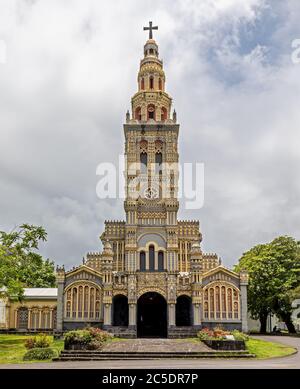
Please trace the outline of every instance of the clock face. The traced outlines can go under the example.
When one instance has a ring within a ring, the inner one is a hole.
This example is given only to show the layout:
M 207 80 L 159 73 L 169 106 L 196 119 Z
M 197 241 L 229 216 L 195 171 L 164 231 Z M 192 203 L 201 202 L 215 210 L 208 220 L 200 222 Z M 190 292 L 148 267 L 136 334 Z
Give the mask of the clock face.
M 158 190 L 155 188 L 147 188 L 145 191 L 144 196 L 145 194 L 145 198 L 150 199 L 157 199 L 158 197 Z

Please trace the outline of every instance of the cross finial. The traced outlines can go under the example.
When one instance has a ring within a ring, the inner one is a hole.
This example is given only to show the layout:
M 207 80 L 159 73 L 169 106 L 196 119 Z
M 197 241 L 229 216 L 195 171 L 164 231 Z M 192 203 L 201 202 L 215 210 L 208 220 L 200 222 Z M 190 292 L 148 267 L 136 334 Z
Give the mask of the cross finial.
M 149 21 L 149 27 L 143 27 L 144 32 L 145 31 L 148 31 L 149 29 L 149 39 L 153 39 L 153 30 L 158 30 L 158 26 L 152 26 L 152 21 Z

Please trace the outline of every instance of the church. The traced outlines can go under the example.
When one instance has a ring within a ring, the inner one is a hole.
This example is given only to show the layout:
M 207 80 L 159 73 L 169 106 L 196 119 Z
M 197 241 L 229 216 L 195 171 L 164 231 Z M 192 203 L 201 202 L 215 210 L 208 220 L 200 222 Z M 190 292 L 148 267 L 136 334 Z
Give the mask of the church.
M 10 300 L 0 302 L 0 328 L 27 331 L 51 330 L 61 333 L 68 330 L 90 326 L 103 328 L 117 335 L 130 338 L 141 337 L 193 337 L 200 328 L 221 326 L 226 329 L 238 329 L 247 332 L 247 289 L 248 277 L 246 273 L 238 274 L 224 267 L 216 254 L 204 253 L 201 248 L 202 235 L 198 221 L 178 220 L 178 146 L 179 126 L 175 111 L 172 112 L 172 99 L 166 90 L 166 78 L 157 43 L 153 38 L 153 30 L 158 30 L 151 24 L 143 29 L 149 31 L 149 38 L 145 44 L 137 78 L 137 91 L 131 99 L 131 113 L 127 111 L 124 129 L 126 162 L 125 166 L 126 196 L 124 203 L 125 221 L 106 221 L 104 231 L 101 236 L 104 251 L 88 253 L 82 265 L 67 271 L 63 266 L 57 268 L 57 289 L 25 289 L 25 297 L 22 303 Z

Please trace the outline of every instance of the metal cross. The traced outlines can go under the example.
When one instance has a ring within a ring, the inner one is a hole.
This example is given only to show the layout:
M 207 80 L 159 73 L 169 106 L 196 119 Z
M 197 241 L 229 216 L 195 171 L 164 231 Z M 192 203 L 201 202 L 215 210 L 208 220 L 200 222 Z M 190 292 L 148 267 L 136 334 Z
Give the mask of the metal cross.
M 149 29 L 149 39 L 153 39 L 153 30 L 158 30 L 158 26 L 152 26 L 152 21 L 149 21 L 149 27 L 143 27 L 144 32 L 145 31 L 148 31 Z

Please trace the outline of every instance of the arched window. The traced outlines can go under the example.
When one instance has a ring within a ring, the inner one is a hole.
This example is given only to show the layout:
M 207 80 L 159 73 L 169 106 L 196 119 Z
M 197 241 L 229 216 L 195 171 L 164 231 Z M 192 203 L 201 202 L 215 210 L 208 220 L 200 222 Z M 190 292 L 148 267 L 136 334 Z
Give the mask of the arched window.
M 148 158 L 147 157 L 147 153 L 144 152 L 140 154 L 140 168 L 141 174 L 147 174 L 147 162 Z
M 167 109 L 164 107 L 162 107 L 161 112 L 161 121 L 166 121 L 167 119 Z
M 209 292 L 210 296 L 210 318 L 213 319 L 214 317 L 214 289 L 212 288 L 211 287 Z
M 76 318 L 77 306 L 77 289 L 75 286 L 73 289 L 72 298 L 73 302 L 72 311 L 72 317 Z
M 143 251 L 141 252 L 140 253 L 140 271 L 145 271 L 146 269 L 146 259 L 145 252 Z
M 154 80 L 153 76 L 150 76 L 149 82 L 150 88 L 150 89 L 154 89 Z
M 208 313 L 206 317 L 210 319 L 219 319 L 221 318 L 227 320 L 236 319 L 240 319 L 240 314 L 239 310 L 240 308 L 239 293 L 238 289 L 237 289 L 232 286 L 223 286 L 216 285 L 210 287 L 204 291 L 203 297 L 204 301 L 204 307 L 207 302 Z
M 153 245 L 149 246 L 149 269 L 150 271 L 154 271 L 155 269 L 155 250 Z
M 162 81 L 160 77 L 159 80 L 159 90 L 162 90 Z
M 221 291 L 221 298 L 222 314 L 222 318 L 225 319 L 226 317 L 226 290 L 224 286 L 222 286 Z
M 101 292 L 99 288 L 93 286 L 90 284 L 84 283 L 80 285 L 72 286 L 66 291 L 65 296 L 65 317 L 70 318 L 77 318 L 82 320 L 86 320 L 88 318 L 92 319 L 96 319 L 100 317 Z
M 94 318 L 95 304 L 95 290 L 94 288 L 90 288 L 90 318 Z
M 163 153 L 159 152 L 157 154 L 156 152 L 155 159 L 155 169 L 157 174 L 161 174 L 162 172 L 162 154 Z
M 164 271 L 164 253 L 161 251 L 159 251 L 158 254 L 158 271 Z
M 46 329 L 50 328 L 50 311 L 47 309 L 43 309 L 43 311 L 41 313 L 41 327 L 42 329 Z
M 33 329 L 38 329 L 39 325 L 39 312 L 38 308 L 33 308 L 35 309 L 32 309 L 31 313 L 30 328 Z
M 84 318 L 88 318 L 88 307 L 89 291 L 89 287 L 87 286 L 85 286 L 84 291 Z
M 22 307 L 18 309 L 17 314 L 17 328 L 20 329 L 28 329 L 28 308 L 24 307 Z
M 141 80 L 141 90 L 144 90 L 145 88 L 145 82 L 143 77 Z
M 151 104 L 147 106 L 149 107 L 147 109 L 148 115 L 148 120 L 151 119 L 155 119 L 155 106 L 152 104 Z
M 78 317 L 81 318 L 82 318 L 82 311 L 83 295 L 83 288 L 81 285 L 79 288 L 79 294 L 78 309 Z
M 135 119 L 140 121 L 141 119 L 141 107 L 137 107 L 135 111 Z
M 232 318 L 233 314 L 232 316 L 232 307 L 233 309 L 232 302 L 232 290 L 230 287 L 227 291 L 227 297 L 228 313 L 228 317 L 231 318 Z
M 220 290 L 219 286 L 216 286 L 215 290 L 216 302 L 216 318 L 219 319 L 220 317 Z

